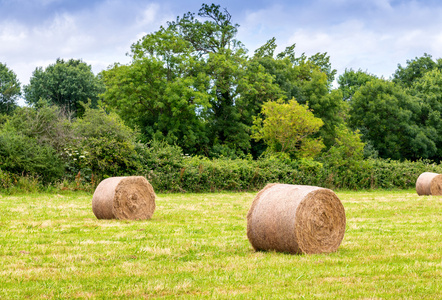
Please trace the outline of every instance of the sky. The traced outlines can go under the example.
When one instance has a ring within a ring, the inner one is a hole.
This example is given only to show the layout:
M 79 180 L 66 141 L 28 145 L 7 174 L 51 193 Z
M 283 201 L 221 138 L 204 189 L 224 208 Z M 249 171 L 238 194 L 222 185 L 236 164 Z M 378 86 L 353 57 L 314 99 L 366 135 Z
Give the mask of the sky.
M 360 70 L 389 79 L 400 64 L 405 67 L 407 61 L 421 56 L 425 53 L 432 55 L 433 59 L 442 58 L 442 1 L 433 0 L 257 0 L 221 0 L 212 2 L 226 8 L 232 17 L 232 22 L 240 25 L 237 37 L 249 51 L 250 55 L 272 37 L 276 38 L 278 52 L 295 43 L 297 56 L 304 53 L 308 56 L 327 51 L 333 68 L 337 70 L 338 76 L 344 73 L 345 69 Z M 203 2 L 211 5 L 210 1 L 163 0 L 159 1 L 135 0 L 0 0 L 0 61 L 15 73 L 22 85 L 28 84 L 34 70 L 38 67 L 46 68 L 49 64 L 54 64 L 57 58 L 70 59 L 81 59 L 92 67 L 95 74 L 118 62 L 124 64 L 131 62 L 127 54 L 131 45 L 145 35 L 156 31 L 162 26 L 189 11 L 197 13 Z

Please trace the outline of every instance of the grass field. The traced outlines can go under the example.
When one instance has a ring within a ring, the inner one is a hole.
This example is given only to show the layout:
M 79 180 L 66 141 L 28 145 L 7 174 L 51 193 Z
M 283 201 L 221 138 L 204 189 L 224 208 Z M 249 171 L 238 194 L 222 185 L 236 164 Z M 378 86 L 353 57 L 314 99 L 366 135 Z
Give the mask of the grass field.
M 148 221 L 97 220 L 91 210 L 91 195 L 83 193 L 17 195 L 0 197 L 0 299 L 145 299 L 149 298 L 268 299 L 442 299 L 442 197 L 417 196 L 414 190 L 394 191 L 336 192 L 346 209 L 347 227 L 343 242 L 336 253 L 317 255 L 293 255 L 271 252 L 254 252 L 246 237 L 246 214 L 256 193 L 180 194 L 159 194 L 157 200 L 157 208 L 152 219 Z

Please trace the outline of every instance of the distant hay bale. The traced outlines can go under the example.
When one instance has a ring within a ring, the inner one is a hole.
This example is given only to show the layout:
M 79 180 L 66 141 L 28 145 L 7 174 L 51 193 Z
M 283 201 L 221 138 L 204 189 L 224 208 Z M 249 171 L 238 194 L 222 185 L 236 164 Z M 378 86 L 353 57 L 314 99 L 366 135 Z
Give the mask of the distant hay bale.
M 335 252 L 339 246 L 345 233 L 346 219 L 344 208 L 340 200 L 332 190 L 318 187 L 283 184 L 268 184 L 254 199 L 247 216 L 247 237 L 255 250 L 271 250 L 296 254 L 307 254 Z
M 418 178 L 416 182 L 416 190 L 418 195 L 442 195 L 442 175 L 440 174 L 428 172 L 423 172 Z
M 152 186 L 143 176 L 131 176 L 129 177 L 114 177 L 108 178 L 100 182 L 94 193 L 92 201 L 92 209 L 95 216 L 99 219 L 146 220 L 151 218 L 155 209 L 155 194 Z

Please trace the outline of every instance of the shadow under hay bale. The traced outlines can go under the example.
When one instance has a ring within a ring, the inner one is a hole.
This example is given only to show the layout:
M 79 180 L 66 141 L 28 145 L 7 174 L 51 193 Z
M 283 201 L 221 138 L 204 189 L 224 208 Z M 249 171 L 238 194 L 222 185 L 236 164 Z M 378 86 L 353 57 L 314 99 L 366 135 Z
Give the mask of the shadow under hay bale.
M 419 196 L 424 195 L 442 195 L 442 175 L 440 174 L 429 172 L 423 172 L 418 178 L 416 182 L 416 189 L 417 193 Z
M 346 220 L 344 207 L 335 193 L 328 189 L 318 187 L 283 184 L 268 184 L 254 199 L 247 216 L 247 237 L 255 250 L 286 252 L 294 254 L 307 254 L 336 252 L 343 238 L 345 232 Z
M 144 220 L 152 218 L 155 208 L 155 194 L 152 186 L 143 176 L 131 176 L 129 177 L 114 177 L 108 178 L 100 182 L 95 191 L 92 200 L 92 208 L 93 212 L 98 219 L 111 219 L 134 220 Z

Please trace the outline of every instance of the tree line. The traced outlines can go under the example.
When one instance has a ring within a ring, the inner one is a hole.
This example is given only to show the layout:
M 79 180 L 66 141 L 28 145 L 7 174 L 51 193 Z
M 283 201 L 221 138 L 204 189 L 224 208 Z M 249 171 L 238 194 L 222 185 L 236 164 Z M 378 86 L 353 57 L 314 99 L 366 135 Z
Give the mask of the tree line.
M 28 85 L 22 87 L 15 74 L 5 63 L 0 63 L 0 169 L 25 172 L 30 165 L 37 166 L 50 157 L 56 157 L 62 161 L 61 165 L 74 171 L 89 168 L 90 174 L 125 173 L 143 163 L 143 154 L 152 142 L 162 142 L 179 148 L 183 155 L 217 158 L 258 158 L 271 154 L 294 160 L 307 159 L 322 162 L 339 159 L 354 160 L 377 158 L 414 161 L 425 158 L 439 163 L 442 156 L 442 122 L 440 117 L 442 110 L 442 59 L 435 60 L 428 54 L 407 61 L 405 66 L 400 65 L 390 79 L 380 78 L 367 71 L 348 69 L 336 78 L 337 72 L 332 67 L 327 53 L 320 53 L 310 56 L 296 54 L 295 43 L 276 54 L 276 39 L 272 38 L 251 54 L 236 36 L 239 25 L 232 22 L 232 17 L 228 11 L 215 4 L 203 4 L 197 14 L 189 12 L 141 38 L 130 47 L 131 62 L 127 64 L 116 63 L 97 75 L 93 74 L 90 64 L 77 59 L 59 60 L 45 68 L 39 67 L 35 69 Z M 20 97 L 24 97 L 27 107 L 18 107 L 17 102 Z M 54 177 L 64 172 L 53 165 Z M 117 166 L 120 171 L 108 171 Z M 332 87 L 336 79 L 338 88 Z M 35 163 L 28 162 L 34 156 Z

